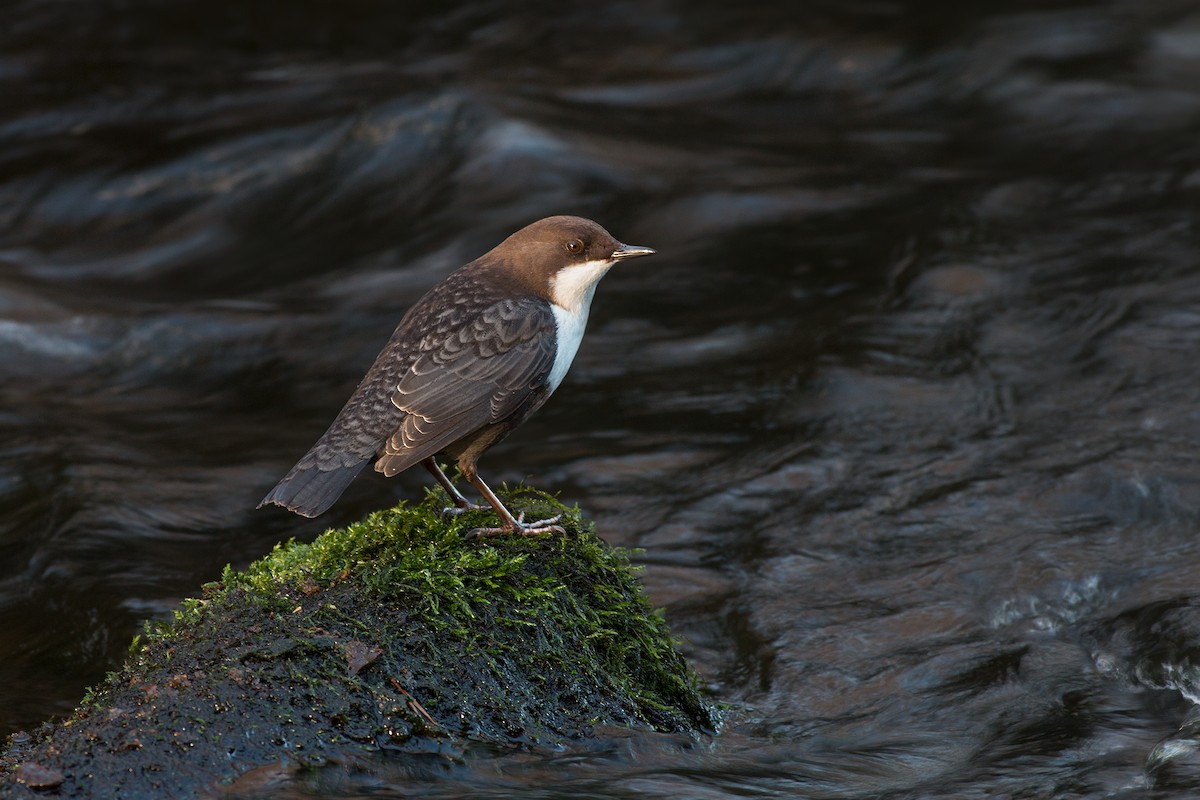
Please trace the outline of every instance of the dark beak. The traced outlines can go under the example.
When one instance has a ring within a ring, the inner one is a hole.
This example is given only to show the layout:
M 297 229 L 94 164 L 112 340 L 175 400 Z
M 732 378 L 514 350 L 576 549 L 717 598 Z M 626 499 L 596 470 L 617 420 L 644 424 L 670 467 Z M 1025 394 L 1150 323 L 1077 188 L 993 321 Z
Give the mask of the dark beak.
M 619 244 L 616 250 L 612 253 L 611 258 L 614 260 L 621 260 L 639 256 L 654 254 L 657 251 L 651 248 L 624 244 Z

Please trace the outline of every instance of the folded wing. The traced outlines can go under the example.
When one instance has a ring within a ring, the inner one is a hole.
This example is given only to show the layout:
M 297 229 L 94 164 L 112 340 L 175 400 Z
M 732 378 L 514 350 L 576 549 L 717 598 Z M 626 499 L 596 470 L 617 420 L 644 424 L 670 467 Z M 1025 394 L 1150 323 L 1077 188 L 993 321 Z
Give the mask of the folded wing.
M 489 425 L 502 422 L 523 407 L 544 386 L 554 361 L 555 320 L 547 302 L 538 298 L 501 299 L 458 328 L 428 337 L 421 343 L 420 354 L 399 381 L 391 398 L 393 405 L 405 414 L 401 423 L 387 441 L 374 468 L 390 477 Z

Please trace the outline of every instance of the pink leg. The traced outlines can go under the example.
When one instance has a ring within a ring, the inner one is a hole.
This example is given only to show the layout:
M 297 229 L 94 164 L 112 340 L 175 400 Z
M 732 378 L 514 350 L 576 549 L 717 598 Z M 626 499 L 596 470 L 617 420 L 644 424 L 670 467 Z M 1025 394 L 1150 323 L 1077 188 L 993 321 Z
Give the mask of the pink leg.
M 492 506 L 501 519 L 503 524 L 497 528 L 476 528 L 467 535 L 492 535 L 518 532 L 524 535 L 533 535 L 552 532 L 565 533 L 565 529 L 556 524 L 562 515 L 530 523 L 523 522 L 523 513 L 515 518 L 480 477 L 473 472 L 466 475 L 468 480 Z
M 447 509 L 455 513 L 483 508 L 484 507 L 469 502 L 457 489 L 442 470 L 433 457 L 429 457 L 421 462 L 447 493 L 455 504 L 455 509 Z

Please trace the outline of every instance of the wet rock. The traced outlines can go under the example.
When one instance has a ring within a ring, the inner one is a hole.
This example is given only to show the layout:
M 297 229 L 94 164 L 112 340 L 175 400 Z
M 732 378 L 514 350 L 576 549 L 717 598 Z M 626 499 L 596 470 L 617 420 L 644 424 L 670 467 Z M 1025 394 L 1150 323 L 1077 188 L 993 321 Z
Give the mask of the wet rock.
M 446 498 L 433 494 L 420 506 L 378 512 L 347 528 L 329 531 L 310 544 L 287 543 L 240 574 L 229 570 L 198 599 L 186 601 L 172 622 L 148 629 L 125 663 L 61 725 L 43 725 L 31 742 L 11 740 L 0 762 L 10 773 L 0 783 L 0 797 L 19 797 L 55 787 L 59 797 L 184 796 L 269 773 L 272 781 L 296 768 L 351 760 L 364 751 L 392 750 L 399 756 L 439 752 L 451 755 L 467 741 L 522 747 L 586 737 L 599 727 L 614 725 L 689 733 L 712 729 L 713 713 L 698 695 L 694 675 L 674 647 L 665 622 L 649 606 L 624 552 L 606 546 L 577 514 L 538 492 L 518 489 L 510 501 L 536 518 L 563 513 L 567 536 L 466 539 L 464 532 L 486 520 L 486 512 L 474 512 L 448 522 L 438 516 Z
M 65 779 L 63 774 L 55 769 L 44 766 L 35 762 L 24 762 L 17 765 L 14 771 L 14 778 L 18 783 L 35 790 L 46 790 L 55 788 L 61 785 Z

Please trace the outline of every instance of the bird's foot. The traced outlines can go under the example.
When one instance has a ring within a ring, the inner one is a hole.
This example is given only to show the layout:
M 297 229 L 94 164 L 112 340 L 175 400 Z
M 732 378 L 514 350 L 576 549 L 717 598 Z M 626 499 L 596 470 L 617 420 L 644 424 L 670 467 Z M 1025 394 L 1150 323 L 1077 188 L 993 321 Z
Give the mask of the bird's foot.
M 524 523 L 524 512 L 520 512 L 516 520 L 516 527 L 476 528 L 467 533 L 467 537 L 503 535 L 502 534 L 518 533 L 522 535 L 537 535 L 557 532 L 565 534 L 565 529 L 561 526 L 556 524 L 561 519 L 561 515 L 557 515 L 551 518 L 528 523 Z
M 443 508 L 442 512 L 443 516 L 456 517 L 469 511 L 482 510 L 486 510 L 491 507 L 468 502 L 465 506 L 452 506 Z

